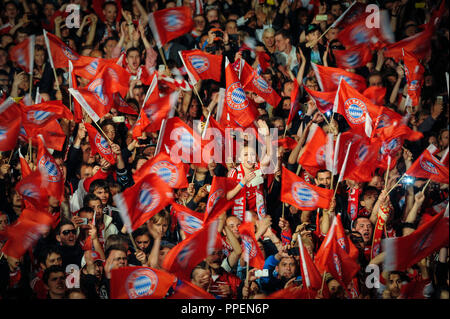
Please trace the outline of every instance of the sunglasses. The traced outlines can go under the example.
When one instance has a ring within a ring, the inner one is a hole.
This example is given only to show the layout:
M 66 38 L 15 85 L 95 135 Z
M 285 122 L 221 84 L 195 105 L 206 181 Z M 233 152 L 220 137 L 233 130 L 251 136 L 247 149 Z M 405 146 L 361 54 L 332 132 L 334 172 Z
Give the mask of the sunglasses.
M 74 234 L 75 236 L 77 232 L 76 229 L 71 229 L 73 230 L 68 230 L 62 231 L 62 233 L 65 237 L 66 236 L 70 233 Z

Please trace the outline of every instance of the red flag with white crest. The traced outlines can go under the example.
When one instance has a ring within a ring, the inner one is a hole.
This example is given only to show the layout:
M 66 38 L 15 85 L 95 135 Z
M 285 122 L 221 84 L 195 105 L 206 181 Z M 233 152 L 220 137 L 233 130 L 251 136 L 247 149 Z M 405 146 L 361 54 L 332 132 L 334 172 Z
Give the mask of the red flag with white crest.
M 126 189 L 124 192 L 114 195 L 114 201 L 117 206 L 121 217 L 128 230 L 134 231 L 173 201 L 173 194 L 171 188 L 155 174 L 149 174 L 131 187 Z
M 373 86 L 369 86 L 362 94 L 370 100 L 373 104 L 380 105 L 384 105 L 385 103 L 384 101 L 387 89 L 385 88 L 387 87 Z
M 99 153 L 101 157 L 108 161 L 113 166 L 116 162 L 116 156 L 113 152 L 108 140 L 106 140 L 98 130 L 88 123 L 84 123 L 89 138 L 89 142 L 91 146 L 91 154 L 94 155 L 97 153 Z
M 148 18 L 150 27 L 158 48 L 161 48 L 164 44 L 185 34 L 191 31 L 194 25 L 190 8 L 183 6 L 181 7 L 177 7 L 160 10 L 150 13 Z
M 416 160 L 406 172 L 405 174 L 409 176 L 413 176 L 417 178 L 423 178 L 430 179 L 436 182 L 445 184 L 449 184 L 449 168 L 447 167 L 440 161 L 434 156 L 432 155 L 432 151 L 429 150 L 433 148 L 433 144 L 432 146 L 425 150 Z
M 18 106 L 17 106 L 12 98 L 7 98 L 0 106 L 0 151 L 8 151 L 13 149 L 16 145 L 19 135 L 22 123 L 21 112 Z
M 175 276 L 164 271 L 158 269 L 147 267 L 136 266 L 134 267 L 123 267 L 111 270 L 111 299 L 163 299 L 172 285 L 177 281 Z
M 186 68 L 191 84 L 196 84 L 200 79 L 204 80 L 211 79 L 215 81 L 220 82 L 221 78 L 221 71 L 223 56 L 219 55 L 210 54 L 200 50 L 187 50 L 179 51 L 180 56 Z
M 73 62 L 79 59 L 80 55 L 74 51 L 68 46 L 60 39 L 56 36 L 44 30 L 44 39 L 47 47 L 47 51 L 49 55 L 49 59 L 51 64 L 54 69 L 59 68 L 68 68 L 68 62 L 69 60 Z
M 315 91 L 310 89 L 305 86 L 302 86 L 305 90 L 310 96 L 312 100 L 314 100 L 315 103 L 317 107 L 322 114 L 325 114 L 333 109 L 334 102 L 336 95 L 336 91 L 327 92 Z
M 226 199 L 226 193 L 236 186 L 234 182 L 230 179 L 226 177 L 222 177 L 214 176 L 211 185 L 211 187 L 206 205 L 206 210 L 204 216 L 204 221 L 205 223 L 215 219 L 221 215 L 224 212 L 233 206 L 234 201 Z M 242 215 L 245 214 L 243 210 Z
M 333 53 L 336 61 L 336 65 L 340 68 L 347 69 L 357 68 L 365 66 L 372 60 L 372 51 L 364 44 L 360 44 L 362 45 L 357 45 L 349 48 L 345 50 L 334 50 Z
M 249 266 L 259 269 L 264 269 L 264 257 L 255 238 L 255 225 L 251 222 L 243 222 L 239 227 L 239 232 L 241 237 L 241 241 L 242 249 L 245 261 L 247 262 Z
M 58 199 L 58 200 L 62 200 L 64 196 L 64 176 L 62 171 L 60 167 L 55 160 L 50 154 L 47 149 L 44 141 L 42 135 L 38 135 L 38 140 L 37 167 L 40 171 L 43 179 L 45 183 L 48 183 L 47 190 L 48 194 Z
M 204 213 L 197 212 L 193 211 L 185 206 L 176 203 L 172 203 L 172 208 L 175 213 L 178 223 L 182 231 L 183 231 L 187 238 L 199 230 L 203 228 Z
M 284 167 L 282 167 L 282 177 L 281 200 L 283 202 L 294 206 L 301 210 L 310 211 L 315 210 L 318 208 L 329 208 L 333 194 L 333 190 L 323 188 L 312 185 Z
M 408 89 L 407 93 L 411 99 L 412 103 L 412 107 L 418 105 L 421 93 L 422 86 L 424 81 L 424 76 L 425 68 L 421 65 L 419 61 L 415 55 L 407 51 L 403 50 L 403 59 L 405 71 L 405 75 L 407 80 L 408 85 Z
M 349 72 L 339 68 L 329 67 L 322 66 L 317 64 L 311 63 L 313 69 L 315 73 L 316 78 L 320 87 L 323 92 L 329 92 L 337 90 L 341 79 L 345 80 L 348 84 L 358 91 L 363 92 L 367 87 L 365 78 L 355 73 Z
M 42 178 L 42 174 L 39 170 L 35 170 L 28 175 L 22 178 L 17 184 L 15 188 L 25 201 L 32 204 L 36 208 L 45 211 L 48 209 L 48 195 L 46 189 L 48 183 Z
M 21 42 L 12 47 L 9 52 L 10 60 L 17 63 L 24 71 L 30 74 L 33 71 L 34 59 L 35 35 L 32 35 L 27 38 Z

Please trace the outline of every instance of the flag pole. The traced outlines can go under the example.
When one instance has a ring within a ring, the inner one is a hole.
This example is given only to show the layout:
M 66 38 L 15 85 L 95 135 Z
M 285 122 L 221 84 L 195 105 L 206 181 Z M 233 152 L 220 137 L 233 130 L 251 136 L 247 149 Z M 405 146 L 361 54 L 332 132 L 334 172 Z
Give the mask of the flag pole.
M 57 90 L 60 91 L 60 88 L 57 76 L 56 71 L 51 53 L 50 47 L 47 36 L 47 32 L 44 28 L 43 32 L 44 36 L 44 41 L 46 45 L 49 59 L 53 72 L 55 80 L 57 86 Z
M 394 185 L 395 186 L 392 186 L 386 195 L 388 195 L 400 182 L 406 175 L 406 173 L 404 173 L 400 178 Z
M 11 151 L 11 153 L 8 160 L 7 164 L 9 164 L 13 156 L 15 148 L 14 147 Z
M 425 191 L 431 181 L 431 179 L 428 179 L 428 180 L 423 188 L 421 192 L 422 192 L 423 195 Z
M 332 25 L 325 30 L 317 40 L 317 42 L 332 28 L 336 27 L 336 26 L 343 18 L 346 14 L 353 6 L 357 1 L 353 1 L 353 3 L 340 15 Z
M 169 73 L 169 76 L 172 76 L 172 74 L 167 64 L 163 50 L 162 46 L 160 46 L 162 47 L 158 46 L 159 51 L 162 58 L 164 64 Z
M 127 230 L 128 234 L 131 241 L 136 252 L 138 251 L 138 249 L 134 240 L 130 231 L 129 232 L 127 228 Z
M 325 280 L 325 278 L 326 272 L 324 272 L 322 277 L 322 281 L 321 288 L 319 291 L 322 296 Z
M 385 178 L 385 189 L 387 184 L 388 183 L 388 179 L 390 168 L 391 161 L 391 157 L 392 156 L 388 155 L 388 161 L 387 170 Z
M 32 160 L 32 153 L 31 155 L 32 151 L 32 139 L 33 138 L 29 137 L 29 153 L 28 151 L 29 159 L 30 164 Z

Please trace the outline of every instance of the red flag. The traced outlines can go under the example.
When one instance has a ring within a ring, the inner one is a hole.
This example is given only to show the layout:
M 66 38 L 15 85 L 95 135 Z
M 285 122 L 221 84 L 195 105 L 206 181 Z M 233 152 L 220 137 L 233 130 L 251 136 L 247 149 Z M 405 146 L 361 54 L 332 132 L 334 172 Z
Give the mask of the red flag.
M 165 270 L 186 280 L 190 280 L 190 276 L 192 269 L 202 261 L 215 250 L 217 250 L 221 241 L 217 230 L 219 221 L 217 218 L 203 225 L 205 226 L 196 232 L 188 238 L 182 241 L 168 252 L 165 258 L 162 266 Z
M 318 208 L 323 208 L 327 209 L 330 205 L 331 200 L 333 196 L 333 190 L 322 188 L 309 184 L 294 173 L 283 167 L 282 170 L 282 178 L 281 201 L 297 207 L 299 209 L 308 211 L 315 210 Z
M 204 213 L 196 212 L 191 210 L 185 206 L 173 202 L 172 207 L 174 211 L 179 225 L 180 225 L 181 229 L 185 234 L 187 238 L 199 230 L 203 228 Z
M 32 128 L 37 128 L 41 127 L 51 121 L 55 119 L 64 118 L 71 120 L 73 119 L 73 116 L 69 109 L 58 100 L 53 101 L 48 101 L 37 104 L 29 105 L 25 105 L 21 103 L 23 126 L 24 124 L 25 129 Z
M 411 53 L 415 55 L 419 60 L 423 60 L 431 51 L 431 38 L 434 32 L 433 28 L 427 26 L 424 31 L 421 32 L 392 44 L 386 46 L 384 53 L 385 58 L 392 58 L 396 61 L 402 60 L 403 56 L 403 50 Z
M 75 52 L 70 48 L 56 36 L 52 34 L 47 32 L 44 29 L 44 37 L 49 55 L 51 55 L 51 60 L 53 64 L 54 68 L 68 68 L 68 61 L 71 60 L 72 62 L 79 59 L 79 53 Z
M 415 55 L 407 51 L 403 50 L 403 58 L 405 70 L 405 75 L 407 80 L 408 86 L 408 91 L 407 93 L 411 99 L 412 103 L 412 107 L 418 105 L 421 93 L 422 86 L 424 81 L 424 76 L 425 68 L 421 65 L 419 61 Z
M 334 105 L 333 112 L 338 113 L 344 116 L 347 122 L 352 129 L 353 132 L 362 135 L 366 134 L 368 137 L 372 137 L 372 124 L 379 113 L 379 106 L 374 104 L 345 81 L 345 80 L 341 80 L 336 97 Z
M 169 289 L 174 283 L 177 278 L 173 275 L 161 270 L 148 267 L 133 266 L 135 267 L 124 267 L 111 270 L 111 299 L 161 299 L 165 297 Z
M 157 45 L 160 49 L 166 43 L 191 31 L 194 25 L 190 8 L 183 6 L 181 7 L 177 7 L 160 10 L 150 13 L 148 18 L 149 20 L 149 25 L 151 29 Z
M 336 91 L 328 92 L 312 91 L 314 90 L 308 89 L 306 86 L 302 86 L 305 90 L 310 96 L 312 100 L 314 100 L 316 105 L 320 112 L 324 114 L 328 112 L 328 111 L 332 111 L 334 102 L 336 95 Z
M 358 135 L 350 131 L 341 134 L 339 141 L 340 144 L 338 158 L 338 171 L 341 171 L 345 158 L 349 143 L 352 143 L 349 150 L 349 154 L 345 170 L 343 173 L 343 180 L 347 179 L 359 182 L 370 182 L 377 167 L 378 154 L 380 149 L 381 143 L 377 141 L 371 143 L 369 138 Z
M 162 143 L 163 148 L 170 157 L 174 163 L 179 163 L 182 161 L 185 163 L 194 163 L 198 165 L 206 167 L 208 163 L 204 161 L 202 154 L 202 146 L 201 136 L 178 117 L 174 117 L 167 120 L 165 130 L 166 134 L 162 137 Z
M 370 86 L 362 93 L 365 97 L 369 99 L 373 104 L 380 105 L 384 105 L 385 103 L 384 101 L 387 88 L 383 87 L 375 86 Z
M 300 287 L 288 287 L 277 291 L 267 296 L 265 299 L 311 299 L 315 298 L 316 295 L 305 289 L 300 289 Z
M 225 163 L 225 151 L 226 135 L 225 128 L 219 123 L 210 115 L 206 122 L 204 130 L 202 134 L 202 143 L 205 144 L 202 150 L 202 153 L 205 158 L 208 158 L 208 162 L 212 160 L 216 163 Z
M 37 167 L 40 171 L 42 175 L 43 180 L 48 183 L 47 191 L 49 195 L 54 197 L 58 199 L 58 200 L 62 200 L 64 196 L 64 177 L 61 169 L 54 159 L 50 154 L 47 149 L 44 143 L 42 135 L 38 135 L 38 148 L 37 163 Z
M 297 146 L 298 142 L 297 142 L 293 139 L 289 137 L 284 137 L 286 138 L 283 138 L 273 141 L 272 144 L 277 144 L 277 145 L 289 150 L 292 150 Z
M 83 78 L 90 80 L 94 79 L 99 70 L 103 67 L 103 64 L 117 64 L 118 58 L 106 59 L 98 57 L 83 56 L 79 56 L 79 60 L 72 61 L 74 74 Z
M 7 228 L 6 235 L 8 239 L 1 250 L 6 255 L 19 259 L 32 247 L 33 247 L 41 236 L 48 231 L 49 227 L 52 222 L 52 218 L 46 213 L 32 210 L 32 214 L 25 214 L 26 208 L 24 211 L 16 222 Z
M 69 80 L 68 78 L 69 89 L 70 94 L 72 94 L 70 90 L 78 89 L 78 86 L 77 79 L 73 71 L 73 65 L 72 61 L 69 61 L 69 71 L 68 69 L 69 75 Z M 81 123 L 83 120 L 83 114 L 81 106 L 77 99 L 73 99 L 73 107 L 74 121 L 77 123 Z
M 239 232 L 241 236 L 242 244 L 241 242 L 244 259 L 250 266 L 259 269 L 263 269 L 265 260 L 263 255 L 256 240 L 255 235 L 255 225 L 250 222 L 243 222 L 239 227 Z
M 355 73 L 345 71 L 339 68 L 327 67 L 312 63 L 312 67 L 315 73 L 316 78 L 320 87 L 323 92 L 337 91 L 341 78 L 347 82 L 351 86 L 359 92 L 363 92 L 367 87 L 365 78 Z
M 48 207 L 48 195 L 46 189 L 48 183 L 45 182 L 40 171 L 37 170 L 32 172 L 27 176 L 22 178 L 15 188 L 17 192 L 21 195 L 23 199 L 30 203 L 36 208 L 41 210 L 46 211 Z
M 265 80 L 262 76 L 259 75 L 255 69 L 253 69 L 244 59 L 242 72 L 240 80 L 242 84 L 243 89 L 255 93 L 262 98 L 269 104 L 273 107 L 276 108 L 281 100 L 281 98 Z
M 300 236 L 298 233 L 298 239 L 300 255 L 300 264 L 302 276 L 303 286 L 309 289 L 313 289 L 317 290 L 321 289 L 322 285 L 322 278 L 311 257 L 306 249 L 303 244 Z
M 64 145 L 65 139 L 66 139 L 66 135 L 59 124 L 58 120 L 54 119 L 47 123 L 42 126 L 29 126 L 24 129 L 27 137 L 25 141 L 28 141 L 28 137 L 30 137 L 33 145 L 38 145 L 37 136 L 40 134 L 43 138 L 47 147 L 56 150 L 61 151 Z
M 304 150 L 302 154 L 299 159 L 299 164 L 309 173 L 313 176 L 316 176 L 317 172 L 322 169 L 330 169 L 329 165 L 327 165 L 333 157 L 333 150 L 332 139 L 327 136 L 324 131 L 321 127 L 317 127 L 309 142 L 308 141 L 304 147 Z
M 340 247 L 345 250 L 346 253 L 349 254 L 349 257 L 356 261 L 357 261 L 359 253 L 358 249 L 353 243 L 347 236 L 346 232 L 343 226 L 341 218 L 341 214 L 340 213 L 336 215 L 336 240 Z
M 296 115 L 298 111 L 300 106 L 299 99 L 301 98 L 301 94 L 299 85 L 297 80 L 293 81 L 294 86 L 291 92 L 290 101 L 291 99 L 291 105 L 289 114 L 288 118 L 285 125 L 289 125 L 292 121 Z
M 113 93 L 114 106 L 117 110 L 118 112 L 133 115 L 138 115 L 138 114 L 135 109 L 128 104 L 120 95 L 119 93 Z
M 236 185 L 232 180 L 226 177 L 222 177 L 214 176 L 206 205 L 206 210 L 204 216 L 204 223 L 208 222 L 217 218 L 224 212 L 233 206 L 234 202 L 233 200 L 227 201 L 226 196 L 227 192 L 234 188 Z M 242 212 L 242 216 L 245 214 Z
M 19 156 L 20 164 L 21 168 L 22 178 L 24 178 L 31 174 L 32 171 L 28 163 L 22 155 L 19 147 Z
M 114 104 L 110 96 L 104 92 L 103 82 L 101 79 L 98 81 L 94 81 L 90 83 L 87 87 L 75 89 L 73 88 L 69 88 L 69 91 L 85 111 L 92 119 L 94 122 L 98 122 L 101 118 L 109 112 Z
M 436 157 L 432 155 L 427 148 L 416 160 L 406 172 L 405 174 L 409 176 L 413 176 L 417 178 L 423 178 L 430 179 L 436 182 L 445 184 L 449 184 L 449 168 L 439 161 Z
M 154 173 L 158 175 L 170 188 L 188 188 L 187 174 L 188 170 L 185 164 L 181 163 L 177 164 L 174 164 L 166 153 L 161 152 L 157 155 L 146 162 L 134 173 L 133 178 L 135 182 L 138 182 L 149 174 Z
M 202 289 L 199 287 L 187 281 L 179 279 L 175 288 L 174 287 L 175 293 L 167 298 L 168 299 L 215 299 L 215 297 Z
M 333 223 L 319 249 L 316 255 L 315 263 L 320 273 L 329 272 L 345 289 L 359 270 L 360 267 L 358 263 L 354 261 L 338 243 L 337 232 L 336 230 L 338 221 L 336 217 L 333 221 Z
M 336 60 L 336 65 L 340 68 L 346 69 L 357 68 L 362 67 L 372 60 L 372 53 L 370 49 L 364 44 L 351 47 L 345 50 L 334 50 L 333 54 Z
M 14 102 L 13 98 L 7 98 L 0 106 L 0 151 L 8 151 L 13 149 L 16 145 L 19 135 L 21 127 L 21 112 L 18 106 Z
M 149 174 L 131 187 L 126 189 L 124 192 L 114 195 L 114 200 L 119 210 L 120 215 L 128 230 L 134 231 L 173 201 L 172 189 L 155 174 Z
M 256 119 L 258 115 L 257 112 L 247 98 L 245 92 L 239 79 L 228 60 L 226 60 L 225 72 L 226 76 L 226 83 L 225 102 L 232 121 L 241 127 L 245 128 L 251 125 Z
M 383 243 L 386 254 L 384 266 L 386 271 L 391 271 L 396 270 L 400 271 L 405 270 L 431 254 L 439 248 L 448 246 L 449 240 L 449 220 L 448 216 L 444 216 L 444 212 L 442 212 L 435 216 L 427 222 L 418 227 L 414 232 L 407 236 L 394 238 L 386 238 Z
M 91 146 L 91 154 L 94 155 L 98 153 L 112 165 L 116 164 L 116 156 L 113 152 L 111 147 L 108 142 L 98 131 L 98 130 L 88 123 L 84 123 L 89 138 L 89 142 Z
M 12 47 L 9 52 L 10 60 L 17 63 L 26 73 L 31 73 L 33 68 L 34 58 L 35 35 L 31 35 L 26 39 Z
M 185 50 L 179 52 L 180 55 L 185 66 L 192 84 L 196 84 L 200 79 L 206 80 L 211 79 L 215 81 L 220 82 L 221 78 L 221 70 L 223 55 L 216 55 L 207 53 L 200 50 Z
M 386 35 L 378 28 L 372 27 L 368 27 L 366 19 L 362 18 L 357 20 L 353 23 L 347 26 L 339 32 L 337 37 L 340 42 L 344 46 L 349 48 L 351 47 L 363 45 L 367 47 L 378 47 L 383 45 L 383 43 L 391 41 L 390 37 L 386 39 Z

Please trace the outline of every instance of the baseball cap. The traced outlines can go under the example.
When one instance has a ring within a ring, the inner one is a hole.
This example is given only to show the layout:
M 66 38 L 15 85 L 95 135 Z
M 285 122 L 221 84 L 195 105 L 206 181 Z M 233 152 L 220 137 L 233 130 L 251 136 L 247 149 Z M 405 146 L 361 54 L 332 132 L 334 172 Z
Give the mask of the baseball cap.
M 93 251 L 91 252 L 93 259 L 94 264 L 95 262 L 100 261 L 104 262 L 104 261 L 96 251 Z M 83 255 L 81 262 L 81 268 L 84 268 L 86 265 L 85 256 Z
M 316 24 L 312 24 L 308 25 L 308 26 L 305 32 L 306 35 L 320 29 L 318 27 Z

